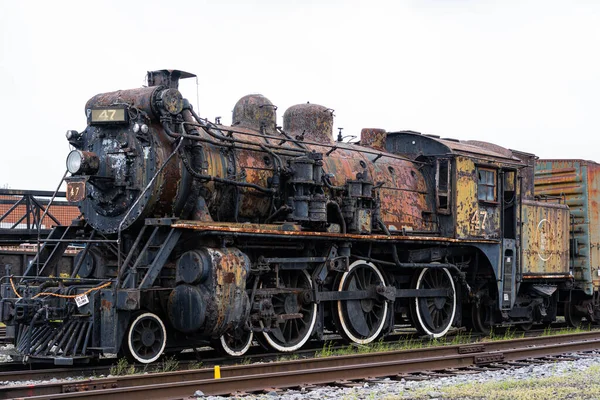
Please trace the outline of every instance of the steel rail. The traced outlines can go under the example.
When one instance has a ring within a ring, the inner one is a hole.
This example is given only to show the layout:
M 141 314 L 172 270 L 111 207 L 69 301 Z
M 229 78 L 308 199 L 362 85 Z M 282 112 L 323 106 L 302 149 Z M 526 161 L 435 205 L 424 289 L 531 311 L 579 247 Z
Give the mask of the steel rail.
M 0 363 L 0 382 L 39 381 L 53 379 L 65 379 L 74 377 L 73 367 L 67 367 L 59 368 L 55 366 L 49 367 L 43 364 L 31 366 L 18 362 Z M 257 347 L 252 349 L 242 357 L 214 357 L 214 350 L 204 350 L 197 354 L 191 353 L 181 354 L 177 357 L 180 370 L 188 370 L 190 363 L 197 362 L 198 358 L 202 359 L 204 366 L 209 367 L 214 365 L 227 366 L 238 364 L 241 359 L 252 362 L 270 362 L 282 359 L 280 352 L 265 353 Z M 117 359 L 101 359 L 98 364 L 91 366 L 84 364 L 78 366 L 76 374 L 80 381 L 86 378 L 101 375 L 108 375 L 116 360 Z M 423 340 L 414 331 L 396 334 L 385 338 L 385 342 L 404 341 L 410 341 L 416 344 L 421 343 L 425 346 L 429 339 Z M 322 349 L 322 343 L 318 342 L 310 343 L 294 354 L 302 358 L 313 358 L 318 356 Z M 327 340 L 329 348 L 333 351 L 347 348 L 347 343 L 339 341 L 336 337 Z M 532 330 L 525 333 L 530 337 L 543 334 L 547 330 Z M 471 342 L 479 341 L 487 336 L 472 334 L 469 338 Z M 457 330 L 446 335 L 449 341 L 453 335 L 462 333 Z M 135 370 L 143 370 L 144 364 L 134 364 Z M 155 368 L 154 364 L 150 365 L 150 369 Z M 0 335 L 0 344 L 3 339 Z M 0 328 L 0 334 L 2 334 L 2 328 Z
M 179 398 L 192 395 L 197 389 L 208 395 L 230 394 L 237 391 L 251 392 L 271 388 L 297 387 L 306 384 L 325 384 L 343 380 L 353 380 L 373 377 L 396 376 L 400 374 L 465 367 L 507 361 L 516 361 L 536 357 L 543 357 L 573 352 L 595 350 L 600 346 L 600 332 L 594 331 L 581 334 L 573 334 L 437 347 L 422 349 L 319 358 L 264 364 L 241 365 L 221 368 L 221 379 L 213 379 L 213 369 L 207 369 L 117 377 L 76 382 L 64 382 L 57 384 L 0 388 L 0 398 L 26 397 L 33 399 L 80 398 L 109 399 L 127 393 L 129 400 L 152 398 Z

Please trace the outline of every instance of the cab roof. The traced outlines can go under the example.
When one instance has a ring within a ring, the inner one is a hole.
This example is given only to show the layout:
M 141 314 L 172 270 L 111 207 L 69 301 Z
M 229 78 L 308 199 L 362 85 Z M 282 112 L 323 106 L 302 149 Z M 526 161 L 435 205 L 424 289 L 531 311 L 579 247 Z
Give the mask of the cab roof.
M 462 141 L 455 139 L 444 138 L 434 135 L 425 135 L 418 132 L 410 131 L 400 131 L 396 132 L 388 132 L 386 139 L 386 147 L 389 152 L 410 155 L 415 158 L 419 156 L 440 156 L 452 154 L 462 155 L 470 157 L 482 158 L 491 158 L 506 162 L 515 163 L 523 163 L 522 159 L 517 157 L 512 150 L 488 142 L 472 140 Z M 527 153 L 517 152 L 519 154 L 525 154 Z

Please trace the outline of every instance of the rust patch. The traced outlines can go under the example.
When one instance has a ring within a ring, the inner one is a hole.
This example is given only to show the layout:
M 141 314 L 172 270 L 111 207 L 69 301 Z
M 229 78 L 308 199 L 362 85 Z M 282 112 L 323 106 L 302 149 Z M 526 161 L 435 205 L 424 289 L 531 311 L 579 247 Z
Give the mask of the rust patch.
M 525 274 L 521 277 L 524 279 L 571 279 L 574 277 L 570 274 L 558 273 L 556 274 Z
M 359 232 L 362 233 L 371 233 L 371 224 L 372 220 L 371 215 L 371 210 L 358 210 L 359 222 Z
M 245 297 L 246 281 L 250 266 L 249 258 L 242 252 L 235 248 L 220 249 L 206 248 L 211 258 L 214 274 L 214 307 L 212 311 L 215 322 L 215 332 L 223 332 L 229 324 L 239 321 L 239 316 L 244 314 L 244 310 L 247 305 L 247 295 Z
M 235 275 L 233 272 L 229 272 L 223 274 L 222 282 L 225 284 L 230 284 L 236 282 Z
M 328 175 L 334 186 L 345 186 L 347 179 L 354 179 L 358 173 L 366 172 L 375 184 L 381 184 L 379 191 L 381 203 L 381 218 L 390 230 L 406 230 L 433 231 L 437 229 L 436 225 L 423 216 L 433 211 L 427 200 L 427 187 L 422 173 L 416 169 L 413 162 L 387 156 L 378 157 L 377 155 L 360 152 L 361 147 L 351 144 L 341 143 L 339 149 L 329 157 L 324 157 L 324 173 Z
M 549 203 L 526 201 L 523 203 L 522 218 L 523 242 L 523 273 L 528 274 L 564 274 L 568 275 L 569 269 L 569 211 L 567 206 Z
M 364 146 L 370 147 L 378 150 L 385 151 L 385 146 L 387 133 L 384 129 L 368 128 L 363 128 L 361 131 L 361 137 L 360 144 Z
M 356 234 L 346 234 L 331 232 L 318 232 L 294 230 L 283 230 L 287 225 L 278 226 L 279 229 L 264 229 L 266 228 L 256 229 L 246 227 L 253 224 L 233 223 L 227 223 L 217 224 L 210 222 L 184 220 L 180 220 L 171 225 L 174 228 L 188 229 L 209 232 L 223 232 L 272 235 L 309 237 L 323 237 L 369 241 L 373 240 L 382 241 L 411 241 L 461 243 L 465 243 L 465 240 L 444 237 L 424 236 L 412 237 L 414 236 L 396 235 L 389 236 L 374 234 L 367 236 Z M 472 239 L 467 242 L 478 243 L 498 243 L 498 240 Z
M 271 134 L 275 132 L 276 118 L 276 108 L 272 102 L 264 96 L 259 94 L 252 94 L 243 97 L 239 100 L 234 107 L 232 119 L 232 125 L 249 128 L 258 131 L 262 129 Z
M 283 115 L 284 131 L 288 132 L 293 138 L 327 144 L 333 142 L 333 114 L 332 110 L 320 105 L 307 103 L 292 106 L 287 109 Z
M 101 309 L 104 310 L 108 311 L 112 310 L 113 306 L 113 304 L 112 302 L 105 299 L 102 299 L 101 302 Z
M 62 386 L 62 393 L 86 392 L 86 391 L 106 389 L 115 388 L 119 387 L 117 380 L 113 380 L 103 379 L 102 382 L 94 382 L 93 380 L 85 381 L 81 383 L 71 384 L 66 384 Z

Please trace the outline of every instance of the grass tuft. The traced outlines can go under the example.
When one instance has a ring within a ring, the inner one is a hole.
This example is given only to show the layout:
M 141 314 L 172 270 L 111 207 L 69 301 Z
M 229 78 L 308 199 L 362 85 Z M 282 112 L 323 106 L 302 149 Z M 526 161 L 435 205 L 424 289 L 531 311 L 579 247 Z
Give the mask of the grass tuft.
M 131 375 L 136 373 L 135 365 L 130 365 L 126 358 L 120 358 L 115 365 L 110 366 L 110 374 L 116 376 Z
M 558 330 L 554 330 L 550 327 L 545 328 L 542 336 L 555 336 L 559 335 L 572 334 L 588 332 L 592 330 L 591 324 L 586 325 L 582 325 L 576 328 L 569 327 L 565 328 L 562 328 Z
M 170 372 L 179 370 L 179 363 L 180 362 L 175 359 L 175 357 L 176 356 L 166 357 L 157 365 L 156 364 L 155 372 Z

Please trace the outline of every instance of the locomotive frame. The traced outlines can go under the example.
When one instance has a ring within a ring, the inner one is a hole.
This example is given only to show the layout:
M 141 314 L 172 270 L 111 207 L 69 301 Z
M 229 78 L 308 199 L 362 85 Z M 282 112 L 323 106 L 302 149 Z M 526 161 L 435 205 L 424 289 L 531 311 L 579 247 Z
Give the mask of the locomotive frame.
M 408 323 L 429 337 L 442 337 L 453 326 L 465 325 L 482 333 L 497 325 L 517 325 L 526 330 L 534 323 L 551 323 L 559 314 L 574 322 L 582 311 L 570 305 L 574 277 L 569 268 L 569 208 L 553 199 L 534 199 L 534 156 L 483 142 L 450 140 L 409 131 L 363 130 L 360 144 L 332 142 L 333 111 L 311 103 L 286 110 L 283 130 L 275 124 L 275 107 L 261 95 L 244 96 L 234 108 L 232 127 L 201 120 L 177 89 L 179 79 L 194 76 L 179 70 L 150 71 L 147 87 L 97 95 L 86 104 L 88 126 L 84 132 L 68 131 L 67 139 L 76 148 L 68 156 L 67 198 L 78 203 L 84 217 L 69 226 L 56 226 L 22 276 L 6 277 L 1 287 L 0 316 L 16 343 L 14 357 L 24 361 L 63 364 L 88 361 L 106 353 L 123 353 L 144 364 L 157 360 L 165 352 L 209 344 L 231 355 L 244 355 L 254 338 L 267 347 L 286 352 L 296 351 L 308 341 L 334 331 L 350 342 L 365 344 L 393 331 L 396 324 Z M 60 276 L 55 268 L 70 243 L 85 244 L 69 276 Z

